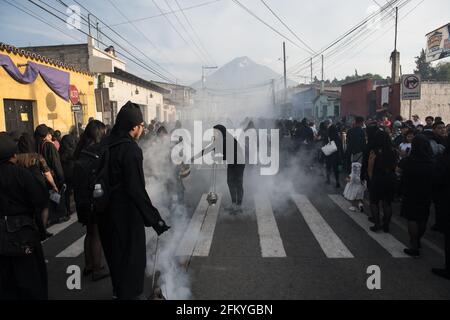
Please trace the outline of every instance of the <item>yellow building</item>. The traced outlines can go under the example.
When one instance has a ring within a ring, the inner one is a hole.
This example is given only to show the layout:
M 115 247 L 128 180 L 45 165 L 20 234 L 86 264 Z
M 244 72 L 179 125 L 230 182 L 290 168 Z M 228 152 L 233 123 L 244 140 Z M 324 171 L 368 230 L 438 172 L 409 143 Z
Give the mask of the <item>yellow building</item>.
M 94 90 L 94 79 L 92 74 L 60 62 L 26 51 L 0 43 L 0 131 L 33 132 L 35 127 L 40 124 L 45 124 L 66 134 L 76 122 L 86 124 L 90 117 L 95 117 L 96 113 Z M 77 88 L 79 99 L 78 109 L 72 106 L 72 102 L 69 98 L 69 91 L 74 92 L 68 88 Z M 27 81 L 19 79 L 28 75 Z M 33 81 L 37 72 L 37 78 Z M 59 81 L 61 77 L 65 81 Z

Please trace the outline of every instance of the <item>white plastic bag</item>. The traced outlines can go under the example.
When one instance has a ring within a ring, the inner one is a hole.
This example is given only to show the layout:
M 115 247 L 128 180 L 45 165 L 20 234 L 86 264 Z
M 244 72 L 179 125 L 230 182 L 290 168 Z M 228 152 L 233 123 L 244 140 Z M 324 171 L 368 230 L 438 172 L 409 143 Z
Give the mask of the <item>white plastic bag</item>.
M 333 140 L 328 143 L 328 144 L 323 147 L 322 148 L 322 152 L 326 155 L 324 156 L 329 156 L 338 151 L 338 149 L 334 141 Z

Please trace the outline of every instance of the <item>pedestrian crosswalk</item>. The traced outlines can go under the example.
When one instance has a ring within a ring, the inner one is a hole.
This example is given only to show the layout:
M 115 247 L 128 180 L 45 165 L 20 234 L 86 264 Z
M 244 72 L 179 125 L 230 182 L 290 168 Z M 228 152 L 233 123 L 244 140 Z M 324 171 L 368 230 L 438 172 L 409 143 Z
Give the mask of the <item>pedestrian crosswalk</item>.
M 371 225 L 365 214 L 349 211 L 350 204 L 340 195 L 334 194 L 324 195 L 320 202 L 328 201 L 332 208 L 333 214 L 341 215 L 348 218 L 345 223 L 350 223 L 355 226 L 345 229 L 336 227 L 336 220 L 330 220 L 330 215 L 320 211 L 321 205 L 305 195 L 299 194 L 292 194 L 288 198 L 297 214 L 295 218 L 306 226 L 307 236 L 317 243 L 324 257 L 330 259 L 352 259 L 357 258 L 362 254 L 355 247 L 351 237 L 346 236 L 343 232 L 354 232 L 355 228 L 360 230 L 361 242 L 370 242 L 382 248 L 388 256 L 397 259 L 409 258 L 403 252 L 407 245 L 390 233 L 374 233 L 369 230 Z M 225 223 L 222 218 L 232 217 L 223 207 L 223 196 L 219 194 L 218 201 L 215 206 L 210 206 L 207 201 L 207 197 L 205 193 L 200 199 L 183 235 L 180 239 L 176 252 L 176 256 L 189 260 L 193 257 L 209 257 L 217 242 L 221 241 L 216 235 L 217 226 Z M 271 198 L 268 194 L 262 192 L 252 196 L 254 209 L 236 219 L 256 219 L 256 232 L 252 230 L 245 236 L 252 237 L 258 237 L 259 248 L 253 248 L 260 257 L 280 259 L 289 257 L 289 241 L 293 240 L 288 237 L 283 237 L 283 231 L 287 230 L 279 228 L 279 217 L 274 212 L 272 205 Z M 56 254 L 56 258 L 76 258 L 83 255 L 85 235 L 79 235 L 73 242 Z M 49 231 L 56 234 L 62 233 L 75 222 L 77 218 L 73 217 L 68 222 L 53 227 Z M 443 255 L 443 250 L 429 240 L 424 240 L 423 244 L 439 255 Z M 151 229 L 146 229 L 146 238 L 149 245 L 156 240 L 156 233 Z M 405 225 L 398 219 L 394 217 L 393 222 L 403 233 L 407 231 Z
M 294 202 L 302 215 L 311 231 L 325 254 L 329 258 L 353 258 L 353 255 L 328 224 L 308 199 L 305 195 L 293 195 L 292 197 Z

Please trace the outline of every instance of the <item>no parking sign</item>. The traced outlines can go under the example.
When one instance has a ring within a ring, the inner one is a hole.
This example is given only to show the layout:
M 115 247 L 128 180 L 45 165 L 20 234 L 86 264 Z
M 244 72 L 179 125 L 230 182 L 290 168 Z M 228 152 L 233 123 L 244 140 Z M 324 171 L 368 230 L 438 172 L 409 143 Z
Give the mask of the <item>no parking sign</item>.
M 420 75 L 410 74 L 412 75 L 403 75 L 402 78 L 402 100 L 420 100 L 421 98 L 421 79 Z

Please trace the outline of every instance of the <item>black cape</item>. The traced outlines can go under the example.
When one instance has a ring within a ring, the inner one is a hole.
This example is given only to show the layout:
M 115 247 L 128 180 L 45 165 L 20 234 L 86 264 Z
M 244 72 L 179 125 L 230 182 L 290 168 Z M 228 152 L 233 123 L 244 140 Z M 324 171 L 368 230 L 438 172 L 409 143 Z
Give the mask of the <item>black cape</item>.
M 146 191 L 143 167 L 143 153 L 136 141 L 127 134 L 114 134 L 105 140 L 110 146 L 120 140 L 120 144 L 113 146 L 110 150 L 110 182 L 111 186 L 120 185 L 111 195 L 111 202 L 106 214 L 98 217 L 101 240 L 110 271 L 113 286 L 116 296 L 120 299 L 132 299 L 142 294 L 146 264 L 146 249 L 145 226 L 154 228 L 161 219 L 159 212 L 153 205 Z

